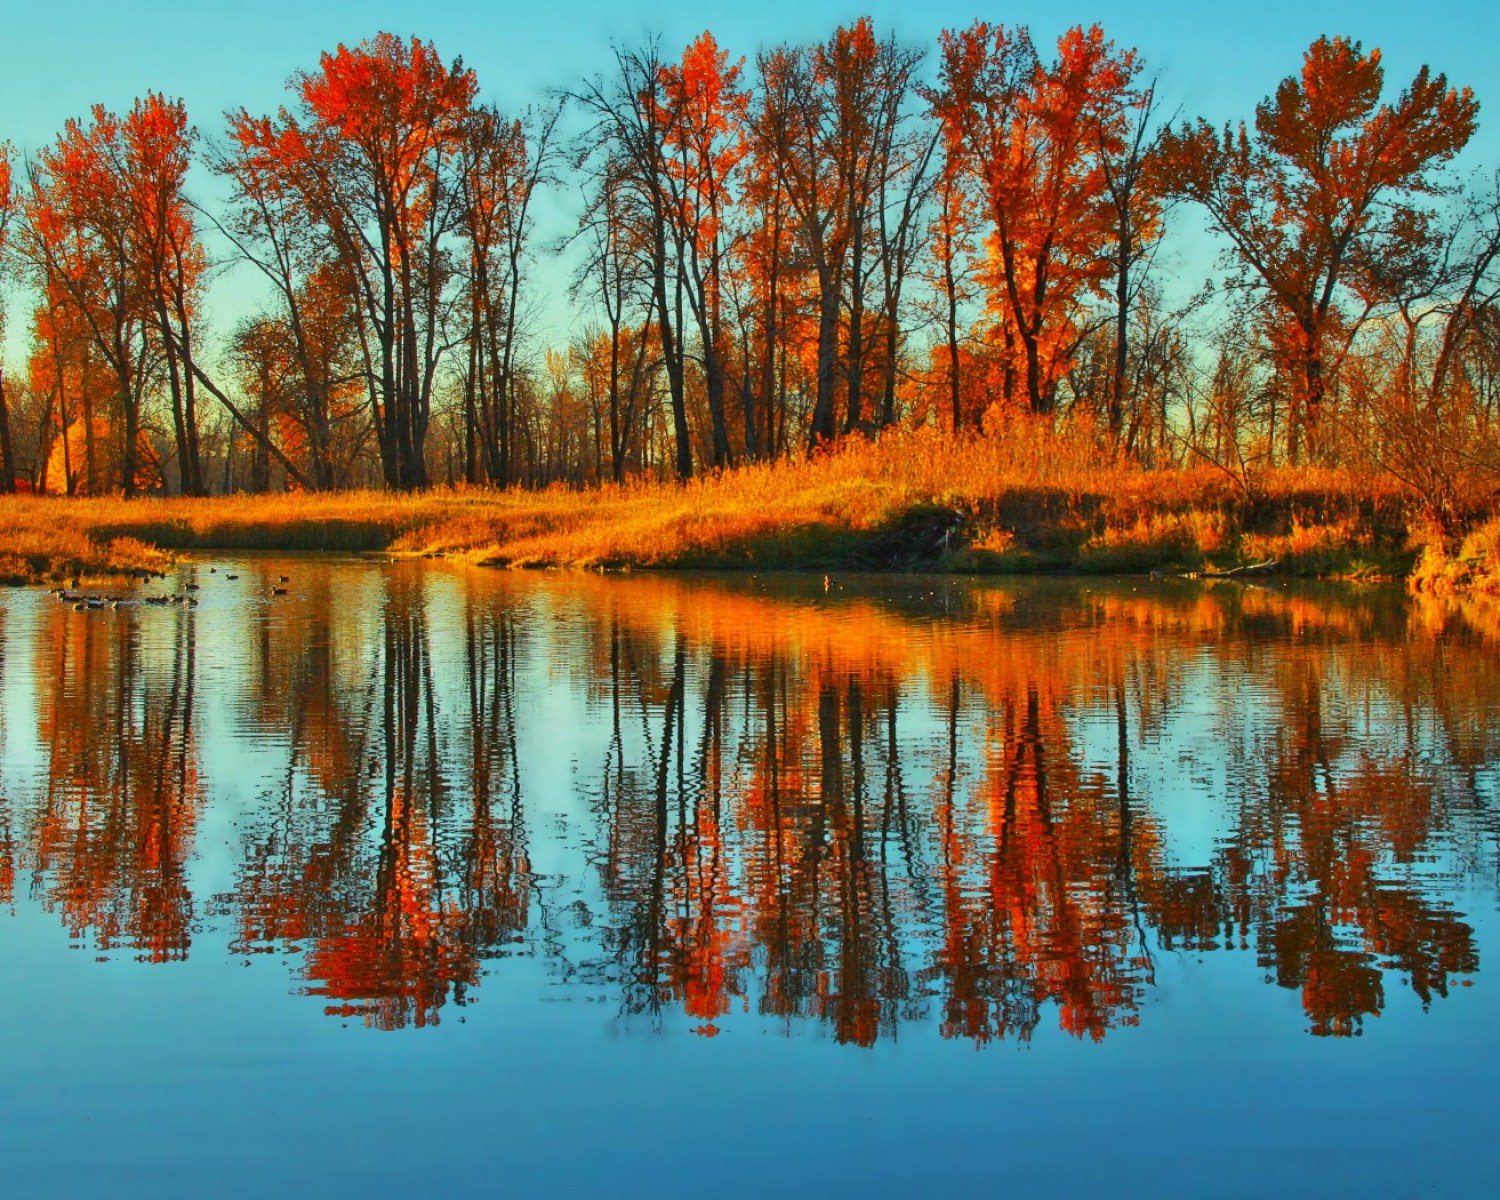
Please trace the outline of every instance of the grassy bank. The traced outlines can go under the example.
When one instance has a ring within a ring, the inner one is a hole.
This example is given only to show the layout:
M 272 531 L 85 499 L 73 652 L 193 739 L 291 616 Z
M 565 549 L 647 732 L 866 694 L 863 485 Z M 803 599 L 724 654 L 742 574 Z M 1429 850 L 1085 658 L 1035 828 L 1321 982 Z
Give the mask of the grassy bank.
M 409 497 L 375 492 L 188 500 L 0 499 L 0 562 L 7 578 L 43 578 L 153 567 L 160 551 L 264 550 L 359 550 L 458 556 L 487 565 L 579 567 L 930 570 L 1021 573 L 1043 571 L 1110 573 L 1211 570 L 1270 560 L 1294 574 L 1406 576 L 1418 558 L 1403 496 L 1392 484 L 1335 471 L 1285 471 L 1266 474 L 1251 491 L 1210 468 L 1157 472 L 1091 464 L 1085 451 L 1022 429 L 1002 438 L 959 441 L 918 432 L 858 443 L 806 461 L 760 465 L 710 475 L 683 486 L 648 481 L 581 491 L 558 488 L 538 492 L 444 489 Z
M 110 580 L 166 570 L 171 558 L 158 548 L 132 537 L 103 537 L 90 534 L 87 525 L 76 521 L 70 513 L 61 520 L 42 511 L 30 512 L 31 506 L 0 501 L 0 586 L 44 582 L 68 584 Z
M 1500 518 L 1495 518 L 1481 525 L 1466 536 L 1456 549 L 1447 549 L 1436 543 L 1429 545 L 1416 565 L 1410 581 L 1414 591 L 1442 597 L 1479 595 L 1500 598 Z

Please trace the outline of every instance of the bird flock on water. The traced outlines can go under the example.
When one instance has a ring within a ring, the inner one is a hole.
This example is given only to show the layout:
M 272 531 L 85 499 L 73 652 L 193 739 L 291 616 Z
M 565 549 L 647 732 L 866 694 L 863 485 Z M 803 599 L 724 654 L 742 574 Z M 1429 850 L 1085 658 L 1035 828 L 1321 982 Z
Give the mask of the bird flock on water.
M 202 585 L 196 582 L 185 582 L 177 592 L 155 593 L 133 597 L 80 591 L 81 580 L 75 577 L 64 587 L 51 588 L 49 593 L 78 612 L 97 611 L 141 604 L 158 607 L 175 605 L 188 608 L 197 606 L 198 598 L 193 594 L 202 591 Z M 283 573 L 269 589 L 268 596 L 275 598 L 289 595 L 291 578 Z M 167 572 L 142 570 L 130 574 L 144 585 L 150 585 L 153 580 L 167 580 Z M 225 572 L 223 577 L 228 581 L 238 581 L 240 576 L 233 572 Z M 208 567 L 208 573 L 215 576 L 219 573 L 217 567 Z

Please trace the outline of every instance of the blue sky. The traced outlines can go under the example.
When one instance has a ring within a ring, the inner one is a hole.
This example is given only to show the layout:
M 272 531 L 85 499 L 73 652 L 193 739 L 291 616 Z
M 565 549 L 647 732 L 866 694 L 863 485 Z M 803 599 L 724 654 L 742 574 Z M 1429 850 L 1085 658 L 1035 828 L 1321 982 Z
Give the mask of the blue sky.
M 606 0 L 553 0 L 527 4 L 448 0 L 428 5 L 392 0 L 137 0 L 133 2 L 0 0 L 7 12 L 0 47 L 0 136 L 24 152 L 50 141 L 68 117 L 82 115 L 96 101 L 118 110 L 151 88 L 186 100 L 192 120 L 209 136 L 218 135 L 224 109 L 240 106 L 267 113 L 284 101 L 287 76 L 316 64 L 320 51 L 385 30 L 432 39 L 445 57 L 461 56 L 477 72 L 485 98 L 512 110 L 609 66 L 611 43 L 633 44 L 648 32 L 659 32 L 671 52 L 708 27 L 730 51 L 751 56 L 760 45 L 824 38 L 836 25 L 866 13 L 908 41 L 931 44 L 940 28 L 987 20 L 1029 24 L 1039 43 L 1070 25 L 1098 21 L 1117 42 L 1138 47 L 1160 82 L 1167 108 L 1221 122 L 1248 116 L 1279 79 L 1297 69 L 1305 46 L 1320 33 L 1344 33 L 1383 50 L 1391 86 L 1406 82 L 1422 62 L 1475 89 L 1482 103 L 1481 130 L 1460 162 L 1468 170 L 1500 166 L 1500 83 L 1492 85 L 1500 39 L 1500 6 L 1451 0 L 1303 3 L 1269 0 L 1247 4 L 1094 0 L 989 4 L 976 0 L 935 0 L 931 3 L 828 3 L 821 0 L 768 0 L 728 6 L 663 2 L 648 5 Z M 13 310 L 7 342 L 14 353 L 25 321 Z
M 97 100 L 119 108 L 150 87 L 184 97 L 201 127 L 214 130 L 221 110 L 239 104 L 266 110 L 279 102 L 289 73 L 316 64 L 318 51 L 386 29 L 433 39 L 445 56 L 461 55 L 477 70 L 488 97 L 515 107 L 549 86 L 563 86 L 607 64 L 611 40 L 632 42 L 648 31 L 661 31 L 670 48 L 711 27 L 725 46 L 750 55 L 759 44 L 823 37 L 835 24 L 869 12 L 879 25 L 914 41 L 930 42 L 940 27 L 966 25 L 975 18 L 1029 24 L 1040 41 L 1072 23 L 1099 21 L 1117 41 L 1138 47 L 1185 109 L 1223 120 L 1246 113 L 1281 77 L 1296 68 L 1301 51 L 1318 33 L 1346 33 L 1383 49 L 1392 79 L 1407 78 L 1424 61 L 1486 96 L 1500 37 L 1500 8 L 1472 1 L 1292 3 L 1279 0 L 1242 4 L 1107 1 L 989 4 L 972 0 L 935 0 L 931 3 L 827 3 L 820 0 L 768 0 L 732 6 L 569 0 L 525 4 L 454 0 L 429 5 L 365 0 L 137 0 L 133 2 L 5 0 L 5 34 L 0 52 L 0 130 L 19 146 L 34 146 Z

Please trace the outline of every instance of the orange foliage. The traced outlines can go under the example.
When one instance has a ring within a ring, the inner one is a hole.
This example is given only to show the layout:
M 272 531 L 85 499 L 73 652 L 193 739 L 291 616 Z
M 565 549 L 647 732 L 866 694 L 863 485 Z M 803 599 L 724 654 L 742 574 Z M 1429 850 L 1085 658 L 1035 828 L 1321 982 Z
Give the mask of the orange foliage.
M 1432 189 L 1431 171 L 1450 160 L 1468 142 L 1476 126 L 1478 103 L 1469 89 L 1450 88 L 1445 77 L 1422 67 L 1394 105 L 1379 102 L 1385 76 L 1379 49 L 1365 54 L 1356 40 L 1321 37 L 1305 52 L 1301 73 L 1287 77 L 1257 109 L 1253 134 L 1242 124 L 1217 131 L 1202 119 L 1171 134 L 1165 139 L 1162 168 L 1173 189 L 1203 206 L 1270 301 L 1269 338 L 1278 363 L 1291 377 L 1294 406 L 1289 449 L 1296 461 L 1300 426 L 1311 427 L 1359 323 L 1393 277 L 1422 254 L 1429 230 L 1417 200 Z M 1340 302 L 1348 290 L 1363 294 L 1360 315 L 1345 314 Z
M 935 99 L 949 148 L 949 160 L 974 178 L 990 226 L 982 275 L 999 325 L 995 339 L 1006 363 L 1004 399 L 1024 394 L 1032 413 L 1052 411 L 1059 381 L 1069 366 L 1081 331 L 1082 305 L 1100 291 L 1110 267 L 1099 249 L 1109 241 L 1110 221 L 1102 159 L 1118 152 L 1130 90 L 1139 69 L 1134 50 L 1118 51 L 1098 26 L 1070 28 L 1057 42 L 1057 58 L 1050 64 L 1039 60 L 1026 30 L 978 22 L 966 31 L 942 33 L 942 88 Z

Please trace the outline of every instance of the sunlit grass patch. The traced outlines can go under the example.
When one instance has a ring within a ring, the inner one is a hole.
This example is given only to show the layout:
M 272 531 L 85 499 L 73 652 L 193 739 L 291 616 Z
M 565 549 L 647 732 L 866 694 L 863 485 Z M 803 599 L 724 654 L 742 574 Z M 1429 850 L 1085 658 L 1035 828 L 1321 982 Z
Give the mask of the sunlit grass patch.
M 1286 570 L 1306 574 L 1404 573 L 1412 560 L 1406 518 L 1411 500 L 1389 481 L 1344 471 L 1287 469 L 1262 473 L 1252 491 L 1210 468 L 1149 470 L 1102 455 L 1091 441 L 1018 421 L 992 433 L 957 438 L 922 429 L 849 440 L 809 457 L 706 473 L 685 484 L 648 478 L 584 489 L 556 486 L 540 491 L 449 488 L 408 495 L 378 492 L 149 500 L 10 498 L 0 501 L 0 551 L 11 579 L 41 579 L 123 537 L 164 550 L 382 551 L 463 557 L 475 562 L 516 566 L 695 568 L 1140 572 L 1222 567 L 1276 558 Z M 17 539 L 43 528 L 85 540 L 27 551 Z
M 0 583 L 9 585 L 40 582 L 98 581 L 163 570 L 169 563 L 168 556 L 158 549 L 134 537 L 97 538 L 77 528 L 52 523 L 28 523 L 12 522 L 0 534 Z
M 1441 539 L 1434 537 L 1429 540 L 1413 573 L 1411 582 L 1414 590 L 1439 596 L 1467 594 L 1500 598 L 1500 518 L 1494 518 L 1479 526 L 1464 537 L 1456 549 L 1445 545 Z

